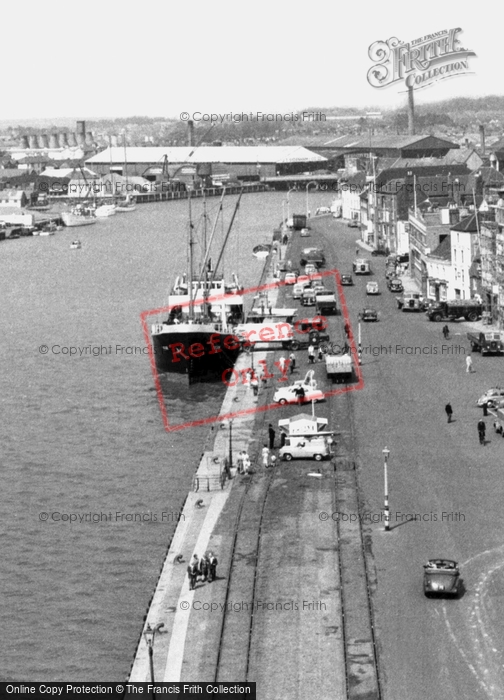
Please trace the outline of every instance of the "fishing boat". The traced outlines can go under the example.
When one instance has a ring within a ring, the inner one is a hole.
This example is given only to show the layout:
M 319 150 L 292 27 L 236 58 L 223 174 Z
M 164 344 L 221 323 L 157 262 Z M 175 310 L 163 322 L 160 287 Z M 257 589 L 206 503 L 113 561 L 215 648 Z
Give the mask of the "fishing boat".
M 156 366 L 159 372 L 186 374 L 190 382 L 215 379 L 234 366 L 242 346 L 233 335 L 236 325 L 243 322 L 244 316 L 243 290 L 236 275 L 227 283 L 223 276 L 218 276 L 218 271 L 240 201 L 240 194 L 216 264 L 213 269 L 209 253 L 217 222 L 216 218 L 208 246 L 204 246 L 205 254 L 198 279 L 193 277 L 193 226 L 189 215 L 189 270 L 187 274 L 176 278 L 168 300 L 168 317 L 163 322 L 152 325 L 151 333 Z
M 74 227 L 86 225 L 95 224 L 96 220 L 94 213 L 92 209 L 81 204 L 78 204 L 70 210 L 61 213 L 61 218 L 66 227 Z
M 70 249 L 81 249 L 82 245 L 80 240 L 74 240 L 70 245 Z
M 130 195 L 126 195 L 123 199 L 116 200 L 116 213 L 125 213 L 133 211 L 136 209 L 136 198 Z

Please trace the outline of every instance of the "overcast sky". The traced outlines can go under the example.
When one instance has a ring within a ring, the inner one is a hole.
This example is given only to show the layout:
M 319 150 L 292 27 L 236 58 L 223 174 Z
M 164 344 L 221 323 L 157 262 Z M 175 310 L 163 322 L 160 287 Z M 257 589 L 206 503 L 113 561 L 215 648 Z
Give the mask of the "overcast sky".
M 400 107 L 406 103 L 404 88 L 394 85 L 379 90 L 368 85 L 367 72 L 373 65 L 367 50 L 374 41 L 397 37 L 406 43 L 435 32 L 460 26 L 460 43 L 477 54 L 468 63 L 474 74 L 443 81 L 416 94 L 417 103 L 450 97 L 503 94 L 498 66 L 501 61 L 500 20 L 489 5 L 462 2 L 430 5 L 389 0 L 385 2 L 311 0 L 307 2 L 256 0 L 248 3 L 224 0 L 150 0 L 146 2 L 106 0 L 27 2 L 2 5 L 2 92 L 0 119 L 65 117 L 82 118 L 140 115 L 176 117 L 182 112 L 195 113 L 256 112 L 287 112 L 307 107 L 358 106 Z

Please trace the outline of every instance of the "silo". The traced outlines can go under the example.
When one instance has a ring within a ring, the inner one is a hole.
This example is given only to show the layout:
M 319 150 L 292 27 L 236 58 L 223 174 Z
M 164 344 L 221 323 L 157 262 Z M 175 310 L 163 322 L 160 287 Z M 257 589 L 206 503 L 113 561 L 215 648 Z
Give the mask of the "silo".
M 83 146 L 85 143 L 85 134 L 78 132 L 75 135 L 77 145 L 79 146 Z
M 81 134 L 84 139 L 86 131 L 85 125 L 85 121 L 77 121 L 76 124 L 76 133 L 77 135 Z
M 92 145 L 93 143 L 93 134 L 91 131 L 87 131 L 89 132 L 86 132 L 85 141 L 86 145 Z
M 76 135 L 73 133 L 69 133 L 68 136 L 68 146 L 71 147 L 76 147 L 77 145 Z
M 67 133 L 65 132 L 60 132 L 58 135 L 58 144 L 60 148 L 66 148 L 68 144 Z
M 45 134 L 43 134 L 39 136 L 39 147 L 45 149 L 49 148 L 48 147 L 48 136 Z
M 21 137 L 20 142 L 20 147 L 23 149 L 28 149 L 29 147 L 29 143 L 28 136 L 25 135 Z
M 58 134 L 54 133 L 50 135 L 49 144 L 49 148 L 53 149 L 57 149 L 58 147 Z
M 37 149 L 38 147 L 38 141 L 37 136 L 32 134 L 28 138 L 29 144 L 29 148 L 32 149 Z

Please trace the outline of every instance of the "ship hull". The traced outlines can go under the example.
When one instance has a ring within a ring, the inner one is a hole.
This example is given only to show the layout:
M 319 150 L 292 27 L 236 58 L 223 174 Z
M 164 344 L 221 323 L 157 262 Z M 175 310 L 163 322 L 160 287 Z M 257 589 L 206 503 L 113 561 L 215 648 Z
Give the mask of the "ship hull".
M 215 326 L 204 324 L 199 325 L 179 324 L 167 325 L 163 323 L 162 328 L 152 334 L 152 339 L 156 365 L 158 372 L 186 375 L 190 382 L 203 381 L 215 381 L 221 379 L 232 380 L 229 372 L 223 373 L 233 367 L 240 352 L 240 345 L 233 339 L 232 332 L 215 331 Z

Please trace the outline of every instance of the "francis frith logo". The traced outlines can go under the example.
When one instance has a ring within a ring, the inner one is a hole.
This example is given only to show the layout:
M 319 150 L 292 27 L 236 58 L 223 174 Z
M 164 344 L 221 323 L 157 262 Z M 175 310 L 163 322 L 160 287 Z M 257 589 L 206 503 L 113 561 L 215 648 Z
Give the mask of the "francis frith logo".
M 429 86 L 440 80 L 470 73 L 468 57 L 477 55 L 472 51 L 461 47 L 458 36 L 462 29 L 454 28 L 436 32 L 406 43 L 394 37 L 384 41 L 376 41 L 369 47 L 368 54 L 374 64 L 367 73 L 368 82 L 375 88 L 382 88 L 397 83 L 403 82 L 406 88 L 418 89 Z

